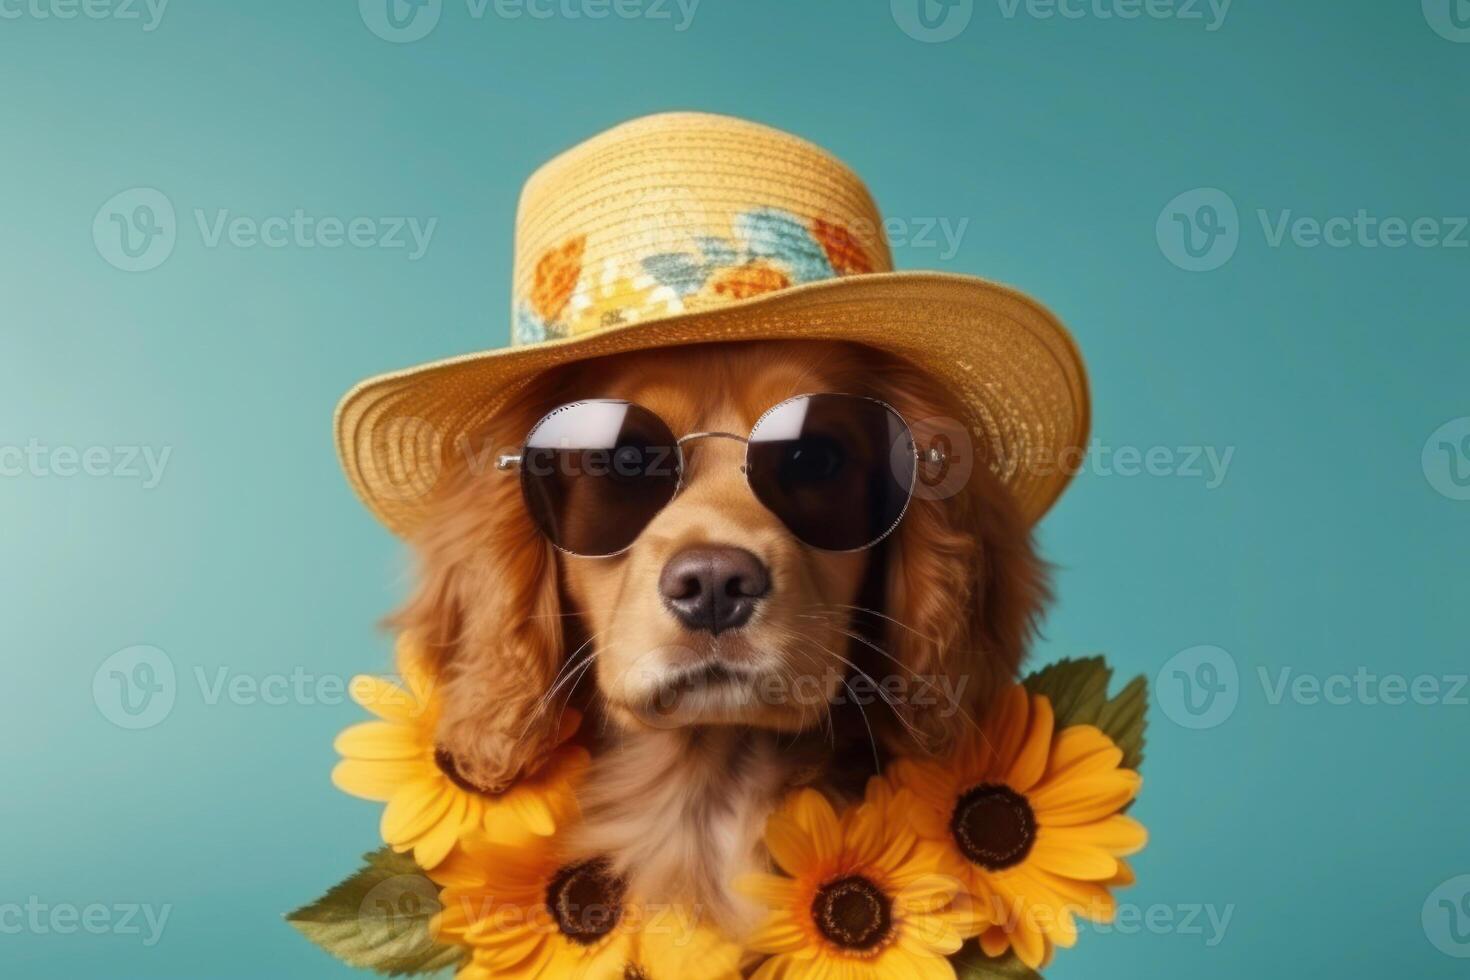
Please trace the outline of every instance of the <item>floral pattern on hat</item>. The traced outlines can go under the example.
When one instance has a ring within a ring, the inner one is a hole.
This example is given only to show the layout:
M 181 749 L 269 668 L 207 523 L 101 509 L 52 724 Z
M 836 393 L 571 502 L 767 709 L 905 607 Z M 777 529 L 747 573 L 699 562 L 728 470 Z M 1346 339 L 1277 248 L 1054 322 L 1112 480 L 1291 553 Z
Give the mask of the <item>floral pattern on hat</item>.
M 514 343 L 527 344 L 574 336 L 768 294 L 801 284 L 874 271 L 874 260 L 857 236 L 843 225 L 818 219 L 809 224 L 788 211 L 766 206 L 740 213 L 732 220 L 733 237 L 695 236 L 690 250 L 662 252 L 643 257 L 635 270 L 623 270 L 610 260 L 594 271 L 584 268 L 586 236 L 578 235 L 546 251 L 536 263 L 530 295 L 516 305 L 513 327 Z

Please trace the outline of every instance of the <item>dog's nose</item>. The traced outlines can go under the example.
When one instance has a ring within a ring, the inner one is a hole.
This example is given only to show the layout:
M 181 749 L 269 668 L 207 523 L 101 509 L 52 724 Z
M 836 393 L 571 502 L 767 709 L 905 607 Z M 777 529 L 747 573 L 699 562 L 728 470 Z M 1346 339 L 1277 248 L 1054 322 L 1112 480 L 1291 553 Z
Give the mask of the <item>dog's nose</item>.
M 668 561 L 660 575 L 659 588 L 667 606 L 684 625 L 691 629 L 708 631 L 714 634 L 743 625 L 750 617 L 759 601 L 769 590 L 769 574 L 765 565 L 753 554 L 743 549 L 728 547 L 700 547 L 683 550 Z

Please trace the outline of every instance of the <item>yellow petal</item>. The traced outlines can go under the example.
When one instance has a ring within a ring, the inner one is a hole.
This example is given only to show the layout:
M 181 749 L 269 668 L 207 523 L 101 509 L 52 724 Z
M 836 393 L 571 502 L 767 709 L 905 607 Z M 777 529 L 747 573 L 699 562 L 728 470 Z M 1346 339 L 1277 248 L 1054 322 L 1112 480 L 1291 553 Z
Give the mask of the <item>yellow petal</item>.
M 535 954 L 540 946 L 548 940 L 548 936 L 536 928 L 521 928 L 503 926 L 497 929 L 499 941 L 492 946 L 495 958 L 501 962 L 518 962 Z
M 1008 774 L 1007 781 L 1017 791 L 1024 793 L 1037 783 L 1043 775 L 1052 744 L 1054 721 L 1052 708 L 1048 698 L 1039 695 L 1032 698 L 1031 718 L 1028 731 L 1018 755 Z
M 809 838 L 816 863 L 825 868 L 836 862 L 842 851 L 842 838 L 839 821 L 834 809 L 824 795 L 814 789 L 804 789 L 797 792 L 788 804 L 784 811 Z
M 810 838 L 794 820 L 779 812 L 768 819 L 765 835 L 767 847 L 774 861 L 789 874 L 800 875 L 816 867 L 816 851 Z
M 769 874 L 755 873 L 740 876 L 734 883 L 737 891 L 772 909 L 790 909 L 794 907 L 797 890 L 797 883 L 791 879 Z
M 986 723 L 985 730 L 991 746 L 994 771 L 1003 773 L 1009 770 L 1024 738 L 1031 704 L 1029 694 L 1023 686 L 1015 685 L 1005 692 L 992 710 L 994 715 Z
M 556 832 L 556 823 L 544 797 L 534 792 L 526 791 L 518 791 L 513 789 L 506 798 L 506 802 L 511 812 L 524 824 L 527 829 L 538 836 L 549 837 Z
M 750 980 L 810 980 L 814 975 L 811 971 L 816 961 L 801 961 L 789 955 L 771 957 L 763 963 L 752 976 Z
M 1072 914 L 1094 922 L 1112 922 L 1116 912 L 1116 904 L 1104 882 L 1089 882 L 1060 877 L 1039 869 L 1032 869 L 1032 875 L 1046 884 Z
M 453 795 L 445 815 L 420 838 L 414 848 L 415 858 L 419 865 L 426 870 L 434 868 L 445 859 L 458 840 L 460 830 L 465 818 L 467 802 L 463 793 Z
M 1021 961 L 1033 970 L 1039 969 L 1046 954 L 1045 940 L 1039 929 L 1022 918 L 1014 923 L 1010 931 L 1010 938 L 1012 947 Z
M 381 835 L 386 842 L 392 844 L 411 842 L 435 823 L 450 806 L 450 794 L 441 791 L 443 782 L 433 777 L 426 777 L 409 784 L 394 795 L 383 812 L 380 824 Z
M 957 895 L 954 904 L 947 910 L 934 914 L 940 917 L 961 937 L 967 939 L 977 935 L 990 925 L 992 917 L 988 908 L 965 892 Z
M 747 947 L 758 952 L 772 954 L 793 953 L 806 949 L 809 945 L 810 941 L 806 933 L 798 926 L 781 916 L 772 916 L 765 924 L 755 930 L 746 940 Z
M 956 975 L 953 966 L 944 956 L 908 947 L 901 943 L 888 951 L 882 958 L 876 975 L 895 980 L 954 980 Z
M 1010 947 L 1010 938 L 1005 929 L 999 926 L 992 926 L 980 935 L 980 943 L 982 950 L 987 957 L 996 958 L 1002 956 Z
M 1077 777 L 1096 774 L 1117 768 L 1122 760 L 1123 752 L 1100 730 L 1090 724 L 1065 727 L 1055 739 L 1045 775 L 1046 781 L 1051 781 L 1064 774 L 1070 777 Z
M 917 915 L 904 921 L 899 932 L 900 942 L 912 949 L 932 955 L 947 956 L 956 953 L 963 944 L 963 938 L 954 923 L 941 916 Z
M 1115 770 L 1104 774 L 1072 779 L 1064 777 L 1044 782 L 1027 795 L 1040 824 L 1067 826 L 1098 821 L 1117 812 L 1137 795 L 1141 782 L 1137 774 L 1127 770 Z
M 1076 943 L 1077 931 L 1072 908 L 1046 883 L 1055 878 L 1035 868 L 1029 867 L 1016 875 L 1016 890 L 1026 895 L 1028 903 L 1025 914 L 1029 921 L 1038 927 L 1049 941 L 1070 947 Z
M 367 799 L 385 802 L 389 800 L 399 788 L 409 783 L 423 773 L 423 765 L 417 762 L 391 761 L 367 761 L 348 759 L 340 762 L 333 769 L 331 778 L 335 786 L 349 794 Z
M 518 947 L 509 952 L 483 947 L 477 950 L 477 958 L 482 960 L 491 970 L 491 975 L 497 977 L 509 977 L 538 978 L 550 975 L 547 968 L 555 966 L 556 948 L 552 937 L 543 935 L 526 956 L 518 957 L 514 954 L 524 947 Z
M 1076 844 L 1063 840 L 1043 840 L 1039 836 L 1026 862 L 1057 875 L 1084 880 L 1106 880 L 1117 873 L 1117 859 L 1099 848 Z
M 914 848 L 917 842 L 907 823 L 896 813 L 887 811 L 873 803 L 864 803 L 853 808 L 843 818 L 846 859 L 856 866 L 891 871 L 896 869 Z
M 387 680 L 369 675 L 358 675 L 353 678 L 349 685 L 349 693 L 358 704 L 379 717 L 391 722 L 413 724 L 423 716 L 424 708 L 411 692 Z
M 938 810 L 951 809 L 958 794 L 956 780 L 957 774 L 931 761 L 911 759 L 900 759 L 894 763 L 890 770 L 899 784 L 909 789 L 920 802 Z
M 382 721 L 358 723 L 342 731 L 334 741 L 334 749 L 343 757 L 367 760 L 409 760 L 422 758 L 425 754 L 426 745 L 418 738 L 415 729 L 410 726 Z
M 903 909 L 920 912 L 927 912 L 940 909 L 950 904 L 960 889 L 960 883 L 951 877 L 938 874 L 925 874 L 907 883 L 894 895 L 895 902 Z
M 1094 823 L 1073 825 L 1064 827 L 1042 827 L 1038 833 L 1038 839 L 1059 838 L 1069 842 L 1100 848 L 1116 856 L 1131 854 L 1140 850 L 1147 844 L 1148 834 L 1146 828 L 1134 818 L 1119 814 Z

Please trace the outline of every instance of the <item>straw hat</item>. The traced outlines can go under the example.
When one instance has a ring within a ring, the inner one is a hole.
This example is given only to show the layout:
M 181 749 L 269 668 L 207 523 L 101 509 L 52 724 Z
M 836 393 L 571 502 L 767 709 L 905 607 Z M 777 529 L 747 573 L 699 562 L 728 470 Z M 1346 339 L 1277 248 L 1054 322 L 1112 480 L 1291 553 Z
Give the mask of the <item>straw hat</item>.
M 524 186 L 517 217 L 511 347 L 469 354 L 369 379 L 346 393 L 336 414 L 336 440 L 343 467 L 357 494 L 391 531 L 408 536 L 420 525 L 431 488 L 455 451 L 537 373 L 570 362 L 641 349 L 733 340 L 822 339 L 854 341 L 889 352 L 924 368 L 965 407 L 980 459 L 986 460 L 1032 522 L 1045 512 L 1069 481 L 1087 437 L 1089 404 L 1084 366 L 1069 334 L 1045 308 L 1016 290 L 977 278 L 930 272 L 894 272 L 879 212 L 861 180 L 831 154 L 792 135 L 732 117 L 671 112 L 634 120 L 592 138 L 541 167 Z

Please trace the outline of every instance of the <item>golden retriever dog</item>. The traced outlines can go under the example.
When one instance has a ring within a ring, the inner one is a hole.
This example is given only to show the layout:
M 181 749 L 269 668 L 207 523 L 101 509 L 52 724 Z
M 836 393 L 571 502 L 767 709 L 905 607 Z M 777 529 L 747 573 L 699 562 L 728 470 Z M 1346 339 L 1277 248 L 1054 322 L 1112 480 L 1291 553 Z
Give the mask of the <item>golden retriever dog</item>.
M 981 457 L 953 493 L 915 493 L 896 528 L 871 548 L 837 552 L 806 545 L 754 496 L 743 471 L 744 440 L 713 437 L 684 442 L 683 484 L 626 549 L 610 557 L 576 557 L 555 548 L 532 520 L 516 473 L 476 464 L 486 453 L 464 453 L 439 482 L 428 527 L 414 542 L 422 571 L 417 591 L 392 622 L 422 637 L 435 658 L 444 706 L 438 743 L 457 776 L 491 794 L 501 790 L 550 750 L 568 704 L 583 710 L 594 765 L 580 793 L 582 819 L 574 837 L 579 856 L 606 858 L 634 896 L 646 902 L 687 902 L 737 932 L 749 915 L 731 884 L 741 872 L 763 868 L 763 819 L 785 792 L 805 783 L 851 797 L 888 754 L 942 752 L 959 732 L 983 715 L 993 692 L 1016 675 L 1049 589 L 1028 528 Z M 796 395 L 826 391 L 877 398 L 908 421 L 921 448 L 932 420 L 959 418 L 961 412 L 919 370 L 875 350 L 827 341 L 699 344 L 595 359 L 552 371 L 530 383 L 475 442 L 515 454 L 539 420 L 557 406 L 585 399 L 623 399 L 652 411 L 676 434 L 747 434 L 766 410 Z M 918 491 L 935 480 L 934 460 L 920 454 Z

